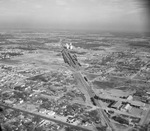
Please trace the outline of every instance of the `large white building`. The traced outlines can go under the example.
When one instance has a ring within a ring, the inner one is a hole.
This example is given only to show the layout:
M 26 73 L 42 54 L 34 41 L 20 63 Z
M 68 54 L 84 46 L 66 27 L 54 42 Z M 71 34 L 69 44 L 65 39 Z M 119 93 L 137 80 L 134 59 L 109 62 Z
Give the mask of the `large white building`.
M 71 49 L 72 51 L 73 47 L 72 43 L 66 43 L 65 47 L 68 49 Z

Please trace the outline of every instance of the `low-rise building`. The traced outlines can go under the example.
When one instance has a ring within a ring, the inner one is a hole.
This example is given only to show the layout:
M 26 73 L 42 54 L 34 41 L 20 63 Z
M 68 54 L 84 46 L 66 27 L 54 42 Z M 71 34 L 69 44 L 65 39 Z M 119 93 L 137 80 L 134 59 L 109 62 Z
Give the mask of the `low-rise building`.
M 130 94 L 127 99 L 128 100 L 132 100 L 133 98 L 132 94 L 131 96 Z
M 120 109 L 121 105 L 122 107 L 122 102 L 121 101 L 117 101 L 116 103 L 111 106 L 111 107 L 116 109 Z

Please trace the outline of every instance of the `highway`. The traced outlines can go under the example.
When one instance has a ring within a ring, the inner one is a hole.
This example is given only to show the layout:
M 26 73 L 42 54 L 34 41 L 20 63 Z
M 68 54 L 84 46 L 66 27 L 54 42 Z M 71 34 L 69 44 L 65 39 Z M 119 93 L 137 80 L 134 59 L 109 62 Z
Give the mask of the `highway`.
M 94 91 L 93 91 L 91 86 L 90 85 L 89 83 L 88 85 L 89 82 L 85 80 L 81 73 L 81 72 L 78 71 L 73 73 L 75 78 L 76 79 L 77 79 L 79 83 L 77 84 L 80 84 L 80 87 L 84 87 L 84 90 L 85 88 L 88 93 L 88 96 L 85 97 L 89 99 L 92 98 L 94 99 L 95 107 L 96 106 L 100 107 L 100 109 L 98 109 L 98 112 L 102 121 L 104 122 L 102 123 L 106 123 L 110 131 L 111 129 L 113 131 L 115 128 L 111 123 L 106 114 L 102 108 L 100 101 L 95 99 L 94 98 L 95 94 Z
M 61 51 L 65 64 L 66 63 L 71 67 L 77 70 L 80 70 L 80 65 L 76 57 L 71 55 L 69 51 L 69 50 L 66 49 L 66 48 L 62 48 L 64 49 Z
M 94 98 L 95 94 L 93 90 L 92 89 L 91 84 L 85 76 L 83 77 L 80 70 L 79 66 L 74 63 L 78 62 L 74 59 L 72 57 L 68 50 L 66 49 L 64 50 L 63 48 L 62 54 L 63 58 L 66 64 L 67 62 L 73 72 L 73 75 L 77 82 L 79 87 L 79 90 L 85 95 L 86 101 L 88 104 L 92 104 L 94 105 L 102 108 L 101 103 L 97 100 Z M 112 124 L 106 114 L 103 109 L 99 109 L 98 112 L 99 115 L 101 119 L 103 124 L 105 123 L 104 127 L 105 126 L 107 126 L 107 129 L 110 131 L 116 131 L 115 127 Z M 73 61 L 75 62 L 72 62 Z
M 88 84 L 84 81 L 84 79 L 81 74 L 80 72 L 74 72 L 73 75 L 78 84 L 79 88 L 79 89 L 84 95 L 86 99 L 86 103 L 91 104 L 92 104 L 91 99 L 90 98 L 95 96 L 95 95 L 91 93 L 89 86 L 90 85 L 86 85 Z

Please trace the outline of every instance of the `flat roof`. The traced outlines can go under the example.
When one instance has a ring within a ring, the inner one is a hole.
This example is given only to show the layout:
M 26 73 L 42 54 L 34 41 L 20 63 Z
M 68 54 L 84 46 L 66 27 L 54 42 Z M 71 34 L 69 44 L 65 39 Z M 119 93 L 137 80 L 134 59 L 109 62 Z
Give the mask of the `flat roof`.
M 138 116 L 142 116 L 144 112 L 143 111 L 142 109 L 132 107 L 129 111 L 129 113 L 131 113 L 133 115 Z

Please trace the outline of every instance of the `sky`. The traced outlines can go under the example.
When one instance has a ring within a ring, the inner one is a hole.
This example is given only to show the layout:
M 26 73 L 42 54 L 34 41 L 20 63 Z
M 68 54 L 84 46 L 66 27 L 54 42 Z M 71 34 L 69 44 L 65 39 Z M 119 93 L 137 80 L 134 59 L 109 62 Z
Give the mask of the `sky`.
M 149 22 L 149 13 L 147 4 L 149 4 L 148 0 L 0 0 L 0 27 L 33 28 L 39 28 L 74 29 L 83 29 L 92 30 L 123 31 L 144 31 L 148 30 Z

